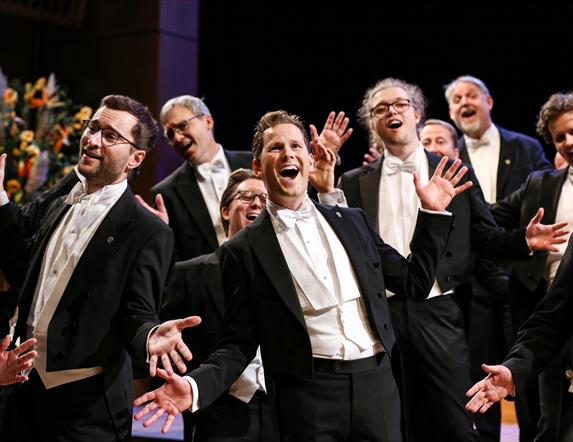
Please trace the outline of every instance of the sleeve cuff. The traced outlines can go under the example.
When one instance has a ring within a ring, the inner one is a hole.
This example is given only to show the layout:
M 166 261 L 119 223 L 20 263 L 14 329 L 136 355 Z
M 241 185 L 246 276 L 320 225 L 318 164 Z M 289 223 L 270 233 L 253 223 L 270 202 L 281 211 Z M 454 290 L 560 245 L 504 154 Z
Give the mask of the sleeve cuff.
M 452 216 L 452 213 L 448 211 L 444 210 L 445 211 L 434 211 L 426 209 L 425 209 L 421 207 L 420 210 L 421 211 L 430 214 L 443 215 L 448 216 Z
M 149 341 L 151 336 L 156 330 L 159 326 L 160 325 L 157 325 L 153 327 L 148 333 L 146 341 L 146 363 L 148 363 L 149 365 L 150 360 L 149 345 Z
M 5 191 L 1 191 L 3 192 L 0 192 L 0 206 L 5 205 L 9 203 L 9 199 L 7 194 Z
M 318 193 L 318 199 L 320 203 L 326 205 L 333 206 L 337 205 L 341 207 L 348 207 L 347 201 L 344 194 L 343 189 L 335 188 L 333 192 L 323 193 Z
M 192 377 L 188 376 L 184 376 L 184 377 L 189 383 L 191 387 L 192 391 L 192 404 L 189 410 L 192 413 L 198 410 L 199 408 L 199 394 L 198 387 L 195 380 Z

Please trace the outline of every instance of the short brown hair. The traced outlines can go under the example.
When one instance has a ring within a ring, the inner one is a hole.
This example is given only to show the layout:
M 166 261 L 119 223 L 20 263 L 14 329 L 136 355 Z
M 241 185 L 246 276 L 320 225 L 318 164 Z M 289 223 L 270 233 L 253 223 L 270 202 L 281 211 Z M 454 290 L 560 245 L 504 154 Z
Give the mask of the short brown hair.
M 443 127 L 448 130 L 452 140 L 454 148 L 458 148 L 458 140 L 459 136 L 455 128 L 449 123 L 445 121 L 438 119 L 429 119 L 424 122 L 422 127 L 419 132 L 425 127 L 431 125 L 438 125 Z
M 558 93 L 552 94 L 546 103 L 542 106 L 538 116 L 538 120 L 536 126 L 537 133 L 548 143 L 552 143 L 552 137 L 549 128 L 549 124 L 556 118 L 562 114 L 573 110 L 573 92 L 568 92 L 564 93 Z
M 305 145 L 308 149 L 309 144 L 308 139 L 308 135 L 304 127 L 302 120 L 297 115 L 288 113 L 282 110 L 269 112 L 262 116 L 256 126 L 252 144 L 252 148 L 254 159 L 259 160 L 263 149 L 263 135 L 266 130 L 281 124 L 291 124 L 299 128 L 304 138 Z
M 248 169 L 241 168 L 236 170 L 230 175 L 228 180 L 227 185 L 221 197 L 220 210 L 224 208 L 229 208 L 236 194 L 237 187 L 243 182 L 249 179 L 256 179 L 263 180 L 254 174 L 252 170 Z M 222 219 L 224 229 L 226 233 L 228 233 L 229 223 L 226 219 Z

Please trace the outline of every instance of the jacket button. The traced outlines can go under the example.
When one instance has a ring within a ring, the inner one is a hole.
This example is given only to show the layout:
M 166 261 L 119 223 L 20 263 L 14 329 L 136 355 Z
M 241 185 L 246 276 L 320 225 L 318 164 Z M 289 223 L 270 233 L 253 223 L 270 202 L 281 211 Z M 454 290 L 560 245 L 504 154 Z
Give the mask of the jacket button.
M 452 279 L 451 276 L 446 276 L 445 279 L 445 281 L 449 283 L 449 281 L 450 283 Z
M 383 326 L 385 330 L 388 330 L 388 324 L 386 323 L 385 322 Z
M 382 298 L 382 293 L 377 293 L 377 297 L 380 298 Z
M 374 268 L 378 268 L 380 264 L 380 262 L 374 262 L 373 265 Z
M 451 257 L 453 255 L 452 251 L 448 250 L 445 252 L 445 256 L 447 257 Z

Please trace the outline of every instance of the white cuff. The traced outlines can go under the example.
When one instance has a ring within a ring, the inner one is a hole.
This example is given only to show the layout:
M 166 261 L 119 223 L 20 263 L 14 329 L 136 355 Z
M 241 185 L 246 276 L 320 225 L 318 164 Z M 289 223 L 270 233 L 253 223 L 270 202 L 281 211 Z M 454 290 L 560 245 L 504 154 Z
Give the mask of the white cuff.
M 445 210 L 441 211 L 436 211 L 425 209 L 421 207 L 420 206 L 420 211 L 431 214 L 444 215 L 448 216 L 452 216 L 452 213 L 448 211 Z
M 195 380 L 192 377 L 188 376 L 184 376 L 184 377 L 189 383 L 191 387 L 192 391 L 192 404 L 190 408 L 189 407 L 189 411 L 193 413 L 199 409 L 199 396 L 198 387 Z
M 333 206 L 337 205 L 341 207 L 348 207 L 347 201 L 344 194 L 343 189 L 335 188 L 333 192 L 323 193 L 318 193 L 318 199 L 320 203 L 326 205 Z
M 149 346 L 149 342 L 151 335 L 155 332 L 158 327 L 159 329 L 159 325 L 155 326 L 149 331 L 149 332 L 147 336 L 146 343 L 146 362 L 149 363 L 150 361 Z
M 5 191 L 1 191 L 3 192 L 0 192 L 0 206 L 5 205 L 9 203 L 9 199 L 7 194 Z

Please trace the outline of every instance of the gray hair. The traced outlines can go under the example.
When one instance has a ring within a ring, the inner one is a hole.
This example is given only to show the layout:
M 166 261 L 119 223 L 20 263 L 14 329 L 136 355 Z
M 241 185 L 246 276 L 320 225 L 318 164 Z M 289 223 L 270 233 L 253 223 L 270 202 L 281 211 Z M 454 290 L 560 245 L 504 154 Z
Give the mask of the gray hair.
M 420 121 L 423 121 L 426 107 L 426 100 L 422 91 L 418 86 L 395 78 L 386 78 L 379 81 L 373 86 L 367 90 L 364 96 L 361 107 L 358 111 L 358 120 L 370 131 L 370 123 L 372 103 L 371 102 L 374 96 L 379 92 L 385 89 L 392 88 L 402 88 L 408 95 L 417 111 L 420 113 Z
M 212 116 L 208 108 L 202 99 L 194 96 L 188 95 L 182 95 L 170 99 L 164 104 L 160 112 L 160 121 L 163 126 L 167 116 L 172 109 L 176 107 L 182 107 L 187 109 L 195 115 L 205 115 Z
M 448 103 L 450 103 L 453 95 L 453 90 L 458 84 L 463 82 L 467 83 L 471 83 L 475 85 L 487 96 L 491 95 L 488 88 L 483 81 L 478 78 L 474 76 L 468 75 L 458 76 L 455 80 L 444 86 L 445 92 L 445 97 Z

